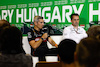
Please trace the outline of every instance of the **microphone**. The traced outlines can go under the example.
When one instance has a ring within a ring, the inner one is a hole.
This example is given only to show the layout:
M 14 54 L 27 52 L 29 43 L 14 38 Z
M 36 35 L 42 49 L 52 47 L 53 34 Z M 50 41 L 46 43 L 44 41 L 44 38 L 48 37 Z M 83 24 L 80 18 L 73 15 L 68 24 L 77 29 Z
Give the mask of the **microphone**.
M 46 28 L 42 28 L 42 30 L 44 33 L 48 33 L 48 29 L 45 27 Z

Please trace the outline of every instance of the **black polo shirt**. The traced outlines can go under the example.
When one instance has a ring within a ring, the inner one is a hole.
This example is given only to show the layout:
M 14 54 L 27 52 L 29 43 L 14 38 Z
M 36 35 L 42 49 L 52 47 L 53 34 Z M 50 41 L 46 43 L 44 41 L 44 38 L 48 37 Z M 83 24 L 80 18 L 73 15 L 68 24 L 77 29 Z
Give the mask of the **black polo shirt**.
M 28 31 L 28 41 L 34 40 L 37 41 L 40 39 L 43 34 L 47 32 L 47 30 L 45 29 L 41 29 L 40 31 L 34 30 L 36 29 L 32 29 Z M 48 38 L 46 39 L 44 39 L 40 46 L 38 48 L 34 49 L 33 49 L 31 45 L 31 55 L 36 56 L 38 56 L 40 51 L 41 52 L 43 53 L 48 50 L 47 43 Z M 49 36 L 48 35 L 48 37 L 49 37 Z

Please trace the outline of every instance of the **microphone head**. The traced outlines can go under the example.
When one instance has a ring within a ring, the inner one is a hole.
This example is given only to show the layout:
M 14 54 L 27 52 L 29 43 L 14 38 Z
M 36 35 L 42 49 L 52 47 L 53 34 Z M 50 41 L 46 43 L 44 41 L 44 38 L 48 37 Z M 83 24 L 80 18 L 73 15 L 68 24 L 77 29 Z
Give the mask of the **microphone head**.
M 48 33 L 48 29 L 45 27 L 46 28 L 42 28 L 42 31 L 46 33 Z

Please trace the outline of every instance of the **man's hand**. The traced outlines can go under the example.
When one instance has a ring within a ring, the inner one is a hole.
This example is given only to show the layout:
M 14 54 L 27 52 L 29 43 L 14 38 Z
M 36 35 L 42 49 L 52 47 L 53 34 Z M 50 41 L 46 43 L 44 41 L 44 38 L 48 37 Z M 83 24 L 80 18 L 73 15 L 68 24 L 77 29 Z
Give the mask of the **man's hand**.
M 43 39 L 46 39 L 48 37 L 48 33 L 44 33 L 42 36 Z
M 48 37 L 48 41 L 51 45 L 56 47 L 57 49 L 58 47 L 58 46 L 51 37 Z

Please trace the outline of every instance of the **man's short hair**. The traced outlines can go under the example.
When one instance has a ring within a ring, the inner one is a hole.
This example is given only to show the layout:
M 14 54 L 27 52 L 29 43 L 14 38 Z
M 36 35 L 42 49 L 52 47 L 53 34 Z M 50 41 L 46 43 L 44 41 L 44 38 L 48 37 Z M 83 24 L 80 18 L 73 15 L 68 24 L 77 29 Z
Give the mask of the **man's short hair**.
M 99 26 L 93 25 L 95 26 L 91 26 L 87 31 L 88 37 L 93 37 L 94 38 L 99 35 L 100 35 L 100 26 Z
M 34 22 L 38 22 L 40 20 L 38 19 L 43 19 L 43 17 L 39 16 L 35 16 L 34 18 Z
M 91 38 L 85 38 L 81 40 L 76 49 L 76 52 L 79 64 L 82 66 L 83 65 L 85 65 L 85 67 L 96 67 L 100 60 L 100 42 L 98 40 Z
M 74 62 L 74 53 L 76 49 L 76 42 L 72 40 L 68 39 L 65 39 L 61 41 L 58 47 L 58 53 L 60 57 L 62 62 L 69 64 L 73 62 Z
M 73 16 L 80 16 L 76 13 L 72 13 L 74 14 L 71 14 L 71 21 L 73 18 Z
M 22 33 L 17 27 L 11 26 L 7 26 L 5 27 L 4 27 L 0 33 L 2 33 L 0 35 L 0 39 L 1 51 L 4 53 L 10 54 L 14 54 L 23 52 L 22 47 Z
M 6 20 L 0 20 L 0 32 L 2 28 L 6 26 L 10 26 L 10 23 Z

